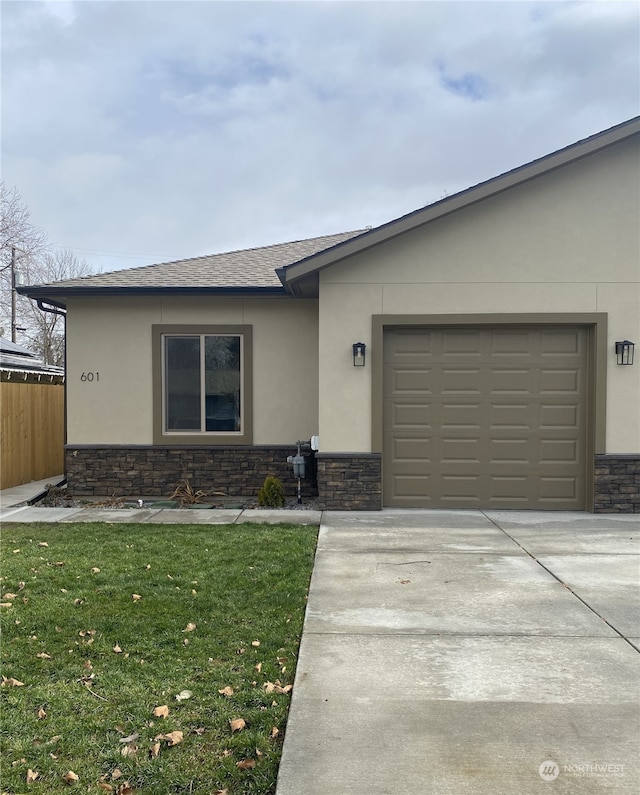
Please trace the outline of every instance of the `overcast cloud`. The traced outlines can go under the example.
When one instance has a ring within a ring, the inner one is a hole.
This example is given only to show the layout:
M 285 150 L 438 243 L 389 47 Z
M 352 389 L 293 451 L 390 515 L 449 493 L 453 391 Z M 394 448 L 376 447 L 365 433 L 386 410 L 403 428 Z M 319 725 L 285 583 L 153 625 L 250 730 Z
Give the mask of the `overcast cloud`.
M 590 2 L 312 2 L 215 2 L 211 0 L 92 0 L 40 2 L 2 1 L 2 176 L 8 186 L 16 185 L 38 224 L 57 246 L 72 249 L 98 271 L 285 241 L 378 225 L 637 115 L 640 103 L 640 9 L 634 0 Z

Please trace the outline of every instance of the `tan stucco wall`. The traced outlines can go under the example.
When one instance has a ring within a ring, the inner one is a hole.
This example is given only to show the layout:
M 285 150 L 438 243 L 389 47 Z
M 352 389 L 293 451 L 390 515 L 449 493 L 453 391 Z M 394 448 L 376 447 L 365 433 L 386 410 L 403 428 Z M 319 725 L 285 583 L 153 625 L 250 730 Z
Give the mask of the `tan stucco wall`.
M 75 299 L 68 302 L 67 332 L 68 336 L 68 444 L 152 444 L 152 324 L 250 324 L 253 328 L 253 444 L 291 444 L 317 433 L 318 350 L 317 329 L 317 302 L 312 300 L 270 299 L 220 299 L 193 296 L 161 298 L 107 298 Z M 82 373 L 99 373 L 99 380 L 82 381 Z
M 616 146 L 413 231 L 320 272 L 320 434 L 322 451 L 371 451 L 371 358 L 381 353 L 371 348 L 372 315 L 490 313 L 608 313 L 609 355 L 607 362 L 606 453 L 640 452 L 640 179 L 640 156 L 638 140 Z M 628 338 L 637 343 L 635 367 L 616 367 L 613 347 L 615 340 Z M 367 368 L 352 367 L 351 343 L 361 340 L 369 345 Z

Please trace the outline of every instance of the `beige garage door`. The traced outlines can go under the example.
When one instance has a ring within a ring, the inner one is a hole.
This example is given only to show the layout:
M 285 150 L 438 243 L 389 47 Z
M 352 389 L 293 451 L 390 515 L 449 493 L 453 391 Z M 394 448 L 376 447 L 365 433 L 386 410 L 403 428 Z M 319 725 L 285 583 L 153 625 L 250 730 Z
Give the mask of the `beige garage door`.
M 587 367 L 587 330 L 574 327 L 517 327 L 396 329 L 384 332 L 383 499 L 386 506 L 430 508 L 530 508 L 564 510 L 585 509 L 585 466 Z

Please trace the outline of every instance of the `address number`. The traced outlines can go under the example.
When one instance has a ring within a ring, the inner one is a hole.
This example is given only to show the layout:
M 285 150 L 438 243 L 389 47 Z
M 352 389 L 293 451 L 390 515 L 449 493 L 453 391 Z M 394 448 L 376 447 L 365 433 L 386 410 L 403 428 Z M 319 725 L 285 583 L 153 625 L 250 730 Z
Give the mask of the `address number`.
M 82 382 L 88 382 L 99 381 L 99 372 L 82 372 L 80 379 Z

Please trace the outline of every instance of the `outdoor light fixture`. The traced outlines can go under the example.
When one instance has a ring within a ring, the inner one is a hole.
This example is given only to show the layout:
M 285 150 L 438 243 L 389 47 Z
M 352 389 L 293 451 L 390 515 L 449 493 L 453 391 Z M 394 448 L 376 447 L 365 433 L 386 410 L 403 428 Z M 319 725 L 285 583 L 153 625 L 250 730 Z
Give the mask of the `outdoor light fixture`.
M 635 344 L 627 339 L 622 341 L 616 341 L 615 346 L 615 351 L 618 365 L 632 365 L 634 360 L 634 350 Z
M 365 343 L 361 342 L 357 342 L 352 345 L 353 353 L 353 366 L 365 366 L 365 357 L 366 347 Z

